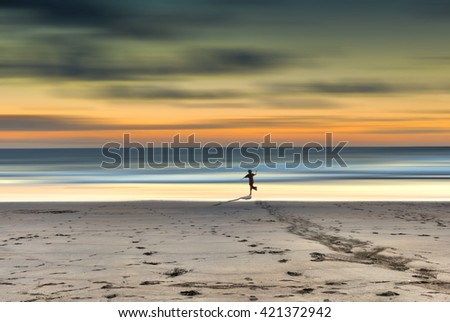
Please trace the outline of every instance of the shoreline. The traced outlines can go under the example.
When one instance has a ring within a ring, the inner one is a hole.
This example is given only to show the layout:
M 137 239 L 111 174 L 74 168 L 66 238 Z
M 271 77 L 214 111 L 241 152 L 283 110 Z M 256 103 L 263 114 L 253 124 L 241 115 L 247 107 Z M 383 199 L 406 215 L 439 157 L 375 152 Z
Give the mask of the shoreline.
M 194 201 L 225 201 L 248 196 L 248 185 L 243 182 L 220 184 L 215 183 L 207 184 L 149 184 L 145 183 L 123 184 L 103 184 L 37 185 L 7 185 L 0 189 L 0 202 L 52 202 L 56 201 L 79 202 L 87 202 L 144 201 L 152 200 L 189 202 Z M 352 201 L 359 202 L 382 201 L 423 201 L 450 202 L 450 192 L 447 180 L 402 180 L 360 180 L 290 183 L 264 183 L 255 196 L 257 200 L 316 202 L 347 202 Z

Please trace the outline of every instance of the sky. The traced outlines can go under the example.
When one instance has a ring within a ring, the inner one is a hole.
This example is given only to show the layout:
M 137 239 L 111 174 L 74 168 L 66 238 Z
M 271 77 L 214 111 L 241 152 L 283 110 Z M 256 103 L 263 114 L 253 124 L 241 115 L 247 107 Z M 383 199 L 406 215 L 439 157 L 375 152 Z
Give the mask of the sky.
M 0 0 L 0 148 L 63 147 L 98 147 L 107 142 L 120 141 L 124 133 L 131 133 L 132 139 L 143 143 L 168 141 L 178 133 L 186 136 L 194 133 L 201 142 L 261 141 L 265 134 L 271 133 L 274 140 L 301 144 L 311 141 L 323 141 L 325 132 L 334 132 L 336 140 L 344 140 L 355 146 L 400 145 L 449 145 L 450 130 L 450 0 L 355 1 L 351 0 L 130 0 L 126 1 L 106 0 Z

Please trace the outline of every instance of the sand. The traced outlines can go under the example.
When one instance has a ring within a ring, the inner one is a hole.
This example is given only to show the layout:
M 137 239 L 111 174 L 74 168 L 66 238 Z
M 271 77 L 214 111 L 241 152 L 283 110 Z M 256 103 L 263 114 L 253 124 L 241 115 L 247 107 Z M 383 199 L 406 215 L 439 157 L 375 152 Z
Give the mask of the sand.
M 0 301 L 346 301 L 450 301 L 450 209 L 448 203 L 280 202 L 237 201 L 216 206 L 209 202 L 145 202 L 72 203 L 0 203 Z

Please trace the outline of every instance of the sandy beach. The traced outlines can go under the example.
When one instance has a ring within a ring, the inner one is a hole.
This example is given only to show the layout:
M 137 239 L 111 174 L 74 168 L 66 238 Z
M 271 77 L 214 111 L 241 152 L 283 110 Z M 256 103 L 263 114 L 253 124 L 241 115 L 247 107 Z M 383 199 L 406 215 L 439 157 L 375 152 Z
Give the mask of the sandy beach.
M 282 202 L 242 201 L 214 206 L 214 202 L 142 202 L 55 203 L 0 203 L 0 301 L 7 301 L 450 301 L 450 209 L 448 203 L 354 202 Z

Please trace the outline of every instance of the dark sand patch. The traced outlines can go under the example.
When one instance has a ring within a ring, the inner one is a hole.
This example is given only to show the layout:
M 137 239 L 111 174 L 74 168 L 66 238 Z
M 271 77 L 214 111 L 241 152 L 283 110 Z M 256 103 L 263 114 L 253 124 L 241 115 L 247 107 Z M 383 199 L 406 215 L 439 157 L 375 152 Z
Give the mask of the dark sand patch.
M 183 275 L 189 272 L 190 271 L 182 268 L 175 268 L 173 269 L 168 271 L 163 274 L 169 277 L 176 277 L 182 275 Z
M 186 291 L 181 291 L 180 294 L 184 296 L 188 296 L 190 297 L 194 296 L 201 295 L 201 293 L 195 290 L 190 290 Z

